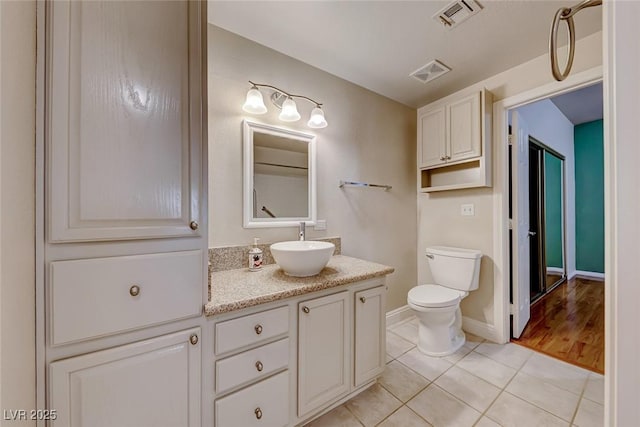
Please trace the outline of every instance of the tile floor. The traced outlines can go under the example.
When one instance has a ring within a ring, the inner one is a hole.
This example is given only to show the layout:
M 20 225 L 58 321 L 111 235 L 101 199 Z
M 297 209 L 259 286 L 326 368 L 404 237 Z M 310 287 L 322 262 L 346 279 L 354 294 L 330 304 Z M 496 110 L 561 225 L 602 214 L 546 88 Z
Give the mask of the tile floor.
M 532 351 L 515 344 L 498 345 L 469 334 L 465 345 L 456 353 L 443 358 L 434 358 L 421 354 L 415 346 L 417 335 L 417 319 L 413 318 L 387 328 L 387 368 L 378 383 L 349 401 L 310 423 L 308 427 L 339 426 L 421 427 L 426 426 L 444 427 L 467 426 L 489 427 L 494 426 L 572 426 L 587 427 L 603 425 L 604 376 L 600 375 Z

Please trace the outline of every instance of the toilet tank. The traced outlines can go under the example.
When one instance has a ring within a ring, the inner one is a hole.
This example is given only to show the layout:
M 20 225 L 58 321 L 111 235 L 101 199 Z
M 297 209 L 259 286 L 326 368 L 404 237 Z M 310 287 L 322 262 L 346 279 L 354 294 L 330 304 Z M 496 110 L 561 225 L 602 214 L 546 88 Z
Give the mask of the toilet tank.
M 476 250 L 441 246 L 435 246 L 426 248 L 426 253 L 433 279 L 436 284 L 463 291 L 470 291 L 478 288 L 480 266 L 482 255 L 480 251 Z

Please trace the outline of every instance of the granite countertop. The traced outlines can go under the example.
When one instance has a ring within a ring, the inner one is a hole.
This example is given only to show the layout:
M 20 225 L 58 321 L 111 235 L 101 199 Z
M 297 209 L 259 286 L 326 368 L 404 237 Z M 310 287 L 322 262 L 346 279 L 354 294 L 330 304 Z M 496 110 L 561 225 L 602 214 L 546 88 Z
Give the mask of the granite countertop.
M 247 268 L 215 272 L 211 274 L 210 300 L 205 306 L 205 316 L 211 316 L 288 298 L 372 278 L 384 276 L 393 272 L 395 268 L 384 265 L 342 255 L 334 255 L 324 269 L 318 275 L 304 278 L 287 276 L 277 264 L 266 265 L 259 272 L 250 272 Z

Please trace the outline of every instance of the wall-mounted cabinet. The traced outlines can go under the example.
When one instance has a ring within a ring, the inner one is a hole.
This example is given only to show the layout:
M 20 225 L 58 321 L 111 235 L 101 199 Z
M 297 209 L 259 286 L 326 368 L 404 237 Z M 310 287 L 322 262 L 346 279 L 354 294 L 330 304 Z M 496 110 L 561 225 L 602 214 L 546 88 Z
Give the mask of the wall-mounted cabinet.
M 492 94 L 484 89 L 465 96 L 431 104 L 418 110 L 418 128 L 417 155 L 419 172 L 418 183 L 420 191 L 426 192 L 491 186 L 491 122 Z

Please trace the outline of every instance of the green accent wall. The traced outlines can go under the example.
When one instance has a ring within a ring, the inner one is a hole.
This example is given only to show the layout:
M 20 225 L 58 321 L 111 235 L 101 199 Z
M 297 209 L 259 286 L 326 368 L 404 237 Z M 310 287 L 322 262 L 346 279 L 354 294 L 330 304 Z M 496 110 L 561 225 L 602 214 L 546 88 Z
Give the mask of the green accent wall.
M 575 183 L 575 207 L 576 247 L 576 270 L 604 273 L 604 167 L 603 144 L 603 120 L 599 120 L 574 126 Z
M 545 150 L 544 153 L 544 169 L 545 189 L 544 193 L 545 201 L 545 247 L 546 263 L 547 267 L 552 267 L 563 268 L 563 248 L 562 237 L 563 217 L 562 212 L 563 206 L 562 183 L 563 164 L 562 160 Z

